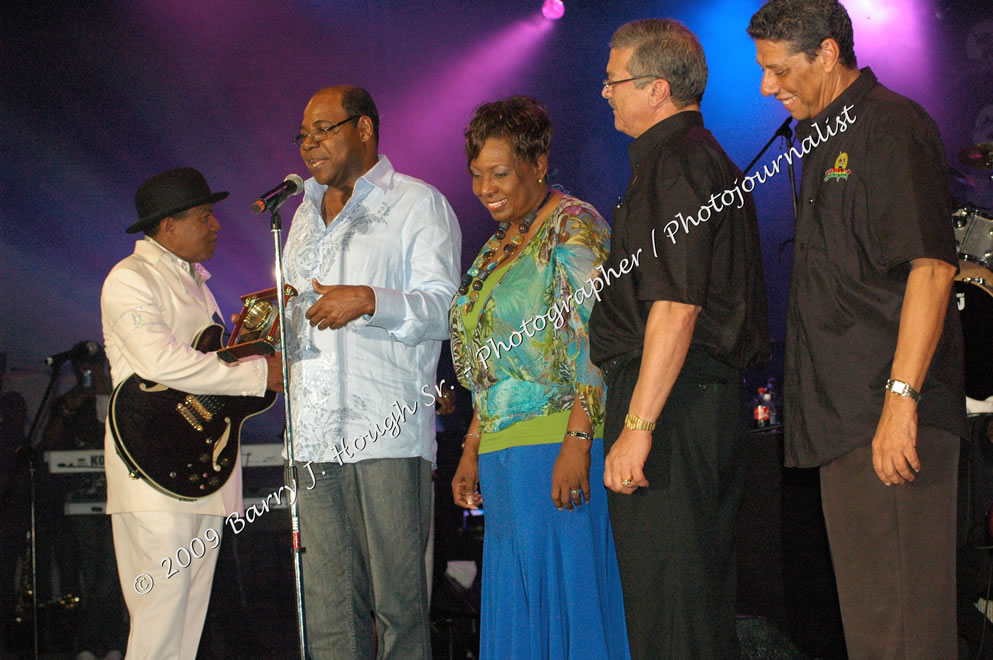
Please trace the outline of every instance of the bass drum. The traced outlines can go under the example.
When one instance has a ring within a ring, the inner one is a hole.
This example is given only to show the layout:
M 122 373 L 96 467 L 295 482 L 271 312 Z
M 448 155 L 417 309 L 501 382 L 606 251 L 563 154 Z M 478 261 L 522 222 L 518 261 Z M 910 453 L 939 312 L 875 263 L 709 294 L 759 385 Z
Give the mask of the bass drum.
M 960 262 L 961 271 L 955 279 L 954 286 L 957 305 L 960 314 L 964 340 L 965 366 L 965 392 L 971 399 L 984 400 L 993 395 L 993 272 L 970 262 Z

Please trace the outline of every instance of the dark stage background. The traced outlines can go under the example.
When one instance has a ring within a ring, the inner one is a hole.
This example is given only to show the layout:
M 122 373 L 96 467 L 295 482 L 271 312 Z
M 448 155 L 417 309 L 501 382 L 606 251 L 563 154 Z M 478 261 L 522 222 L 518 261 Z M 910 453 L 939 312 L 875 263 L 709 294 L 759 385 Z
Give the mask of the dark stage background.
M 653 16 L 677 17 L 698 34 L 708 55 L 710 79 L 703 105 L 705 122 L 740 168 L 747 164 L 788 115 L 779 102 L 761 97 L 754 48 L 744 29 L 761 0 L 567 0 L 565 17 L 552 23 L 540 15 L 541 0 L 331 0 L 199 1 L 133 0 L 126 2 L 6 2 L 0 16 L 0 155 L 0 292 L 0 355 L 3 389 L 23 392 L 35 412 L 48 376 L 42 357 L 67 349 L 81 339 L 102 340 L 99 307 L 100 285 L 113 264 L 132 252 L 134 237 L 123 232 L 136 218 L 132 195 L 141 181 L 164 169 L 192 164 L 204 172 L 213 188 L 232 192 L 216 209 L 223 228 L 216 256 L 209 263 L 212 289 L 226 312 L 235 312 L 239 295 L 273 285 L 272 242 L 267 219 L 249 213 L 250 202 L 290 172 L 307 173 L 290 138 L 296 133 L 306 101 L 320 87 L 344 82 L 368 87 L 380 108 L 382 149 L 400 170 L 433 183 L 448 197 L 462 224 L 464 269 L 493 229 L 493 221 L 470 192 L 461 132 L 478 104 L 517 93 L 533 95 L 548 106 L 554 125 L 550 180 L 597 206 L 607 219 L 629 176 L 627 137 L 614 131 L 611 111 L 600 95 L 611 32 L 628 20 Z M 919 101 L 939 123 L 950 164 L 972 179 L 951 186 L 959 201 L 993 207 L 993 183 L 957 162 L 960 148 L 993 140 L 993 3 L 989 0 L 846 0 L 853 19 L 860 66 L 871 65 L 884 84 Z M 814 538 L 812 552 L 798 546 L 819 510 L 816 481 L 778 473 L 779 439 L 763 435 L 750 445 L 755 477 L 742 518 L 751 527 L 739 536 L 754 562 L 743 562 L 745 612 L 765 614 L 781 622 L 788 607 L 811 639 L 794 638 L 806 646 L 839 639 L 836 632 L 819 633 L 838 617 L 810 600 L 831 591 L 808 576 L 829 576 L 824 538 Z M 235 579 L 231 560 L 222 561 L 215 589 L 232 597 L 214 602 L 240 602 L 233 631 L 211 614 L 203 648 L 256 644 L 248 628 L 286 644 L 293 625 L 284 558 L 267 552 L 287 545 L 275 515 L 244 539 L 246 574 Z M 785 170 L 756 189 L 774 343 L 782 342 L 791 253 L 792 213 Z M 246 442 L 277 442 L 283 410 L 280 406 L 245 425 Z M 812 497 L 800 523 L 777 508 L 780 501 L 799 504 Z M 285 616 L 249 615 L 246 594 Z M 445 513 L 447 473 L 439 476 L 439 520 Z M 783 539 L 759 523 L 760 515 L 783 525 Z M 457 440 L 441 438 L 441 454 L 457 452 Z M 449 527 L 438 526 L 438 547 L 457 545 L 444 536 Z M 783 147 L 779 140 L 758 164 L 771 162 Z M 286 229 L 300 197 L 284 206 Z M 467 625 L 454 615 L 451 630 Z M 812 655 L 838 657 L 824 648 Z M 237 553 L 238 539 L 223 550 Z
M 136 219 L 132 196 L 139 182 L 163 169 L 191 164 L 204 172 L 213 188 L 232 192 L 217 208 L 223 230 L 217 254 L 207 265 L 214 275 L 211 285 L 225 312 L 234 312 L 239 294 L 273 285 L 271 237 L 266 219 L 249 214 L 250 201 L 291 172 L 307 173 L 290 138 L 296 132 L 306 101 L 317 88 L 338 82 L 367 86 L 377 102 L 382 117 L 381 148 L 399 169 L 433 183 L 449 198 L 462 224 L 464 267 L 493 229 L 492 220 L 471 193 L 462 146 L 462 130 L 478 103 L 518 93 L 533 95 L 548 105 L 555 127 L 551 160 L 552 180 L 598 207 L 607 216 L 628 179 L 627 137 L 614 131 L 610 109 L 599 94 L 612 31 L 625 21 L 646 16 L 674 16 L 698 33 L 709 57 L 710 79 L 703 106 L 706 123 L 740 167 L 746 164 L 787 116 L 781 104 L 758 94 L 759 70 L 745 28 L 758 0 L 567 1 L 564 19 L 550 22 L 540 15 L 540 0 L 472 2 L 461 0 L 344 0 L 145 2 L 6 3 L 3 13 L 0 208 L 0 282 L 5 303 L 0 326 L 0 351 L 8 354 L 5 389 L 21 390 L 36 405 L 46 376 L 41 359 L 82 339 L 100 339 L 99 296 L 102 279 L 116 262 L 131 252 L 134 239 L 122 230 Z M 958 198 L 991 206 L 991 183 L 956 162 L 958 149 L 993 137 L 993 3 L 961 0 L 850 0 L 860 65 L 871 65 L 884 84 L 919 101 L 938 121 L 952 165 L 972 176 L 975 188 L 952 184 Z M 792 217 L 785 171 L 755 190 L 761 225 L 773 336 L 783 338 L 790 249 L 780 260 L 780 244 L 791 236 Z M 271 440 L 280 421 L 249 424 L 245 434 Z M 287 227 L 299 197 L 284 206 Z M 759 164 L 767 162 L 782 148 L 778 142 Z

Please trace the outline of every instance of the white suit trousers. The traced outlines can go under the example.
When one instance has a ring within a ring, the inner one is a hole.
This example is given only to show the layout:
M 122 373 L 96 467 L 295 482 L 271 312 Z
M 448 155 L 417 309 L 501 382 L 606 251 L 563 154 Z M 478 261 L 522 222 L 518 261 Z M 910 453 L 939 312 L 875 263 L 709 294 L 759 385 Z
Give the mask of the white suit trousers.
M 214 515 L 149 512 L 112 514 L 113 536 L 119 574 L 131 620 L 126 657 L 130 660 L 195 660 L 207 610 L 223 526 L 223 517 Z M 213 534 L 206 534 L 208 529 L 216 530 L 216 542 Z

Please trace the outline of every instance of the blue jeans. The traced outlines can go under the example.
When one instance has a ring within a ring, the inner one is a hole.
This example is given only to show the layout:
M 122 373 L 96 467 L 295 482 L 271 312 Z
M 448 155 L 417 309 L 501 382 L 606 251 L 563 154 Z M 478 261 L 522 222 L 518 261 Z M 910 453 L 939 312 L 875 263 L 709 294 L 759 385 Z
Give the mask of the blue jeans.
M 302 559 L 308 650 L 312 659 L 339 658 L 369 659 L 375 656 L 374 629 L 378 639 L 378 658 L 430 659 L 430 637 L 424 555 L 430 519 L 431 464 L 420 458 L 396 459 L 373 459 L 341 465 L 336 462 L 311 464 L 317 481 L 309 491 L 305 482 L 298 490 L 302 546 L 306 547 Z M 310 481 L 305 472 L 301 481 Z

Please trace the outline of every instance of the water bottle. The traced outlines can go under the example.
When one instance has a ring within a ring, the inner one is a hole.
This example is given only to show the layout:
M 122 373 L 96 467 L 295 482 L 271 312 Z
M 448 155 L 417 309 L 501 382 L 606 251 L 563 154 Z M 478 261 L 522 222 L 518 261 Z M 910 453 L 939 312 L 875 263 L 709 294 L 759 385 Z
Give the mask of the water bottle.
M 769 426 L 770 422 L 770 412 L 769 405 L 771 397 L 767 398 L 766 388 L 761 386 L 758 390 L 758 394 L 753 401 L 753 423 L 755 428 L 764 428 Z
M 769 400 L 770 426 L 779 423 L 778 414 L 778 408 L 776 403 L 779 398 L 775 386 L 776 381 L 774 377 L 769 377 L 766 387 L 766 393 L 769 397 L 770 401 Z
M 767 409 L 768 419 L 768 425 L 774 425 L 778 423 L 777 410 L 772 394 L 770 392 L 766 392 L 763 396 L 763 402 Z

